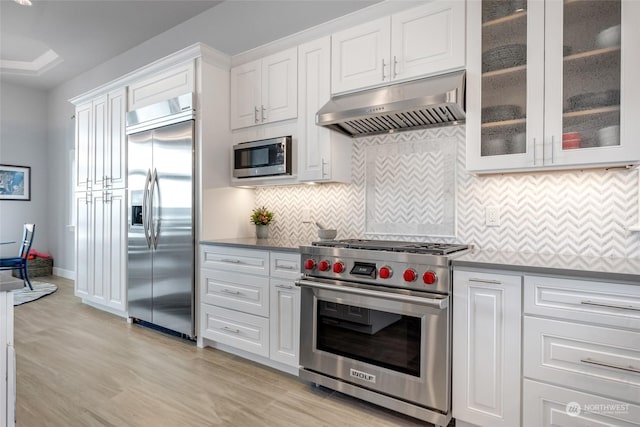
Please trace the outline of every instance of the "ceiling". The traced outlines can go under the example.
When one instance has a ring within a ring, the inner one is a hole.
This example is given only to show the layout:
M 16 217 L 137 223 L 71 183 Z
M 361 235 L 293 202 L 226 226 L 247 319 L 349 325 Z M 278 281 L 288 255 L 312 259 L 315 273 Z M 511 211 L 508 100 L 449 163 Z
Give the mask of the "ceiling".
M 264 44 L 268 38 L 281 37 L 319 24 L 372 4 L 380 0 L 367 1 L 321 0 L 257 1 L 237 0 L 218 1 L 203 0 L 32 0 L 33 6 L 21 6 L 11 0 L 0 0 L 0 76 L 2 80 L 22 85 L 48 90 L 83 73 L 161 33 L 214 7 L 213 13 L 227 14 L 217 20 L 226 23 L 223 37 L 216 35 L 220 43 L 211 46 L 230 55 Z M 286 25 L 271 20 L 286 16 Z M 233 22 L 225 22 L 224 16 L 229 16 Z

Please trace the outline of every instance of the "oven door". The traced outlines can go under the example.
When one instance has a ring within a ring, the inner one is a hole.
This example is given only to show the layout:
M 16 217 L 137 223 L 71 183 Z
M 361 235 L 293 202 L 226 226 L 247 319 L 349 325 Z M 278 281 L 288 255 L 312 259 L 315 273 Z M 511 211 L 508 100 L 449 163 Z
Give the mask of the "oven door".
M 450 335 L 449 296 L 407 291 L 382 291 L 375 287 L 346 285 L 342 282 L 317 279 L 303 279 L 295 283 L 302 288 L 301 299 L 301 319 L 300 362 L 302 369 L 326 375 L 360 387 L 445 413 L 450 410 Z

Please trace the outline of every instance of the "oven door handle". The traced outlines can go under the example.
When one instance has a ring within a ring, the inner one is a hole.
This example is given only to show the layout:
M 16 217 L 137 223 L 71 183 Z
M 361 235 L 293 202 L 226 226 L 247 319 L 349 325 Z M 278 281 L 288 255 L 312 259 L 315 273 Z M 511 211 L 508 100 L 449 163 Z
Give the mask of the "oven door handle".
M 440 309 L 444 309 L 448 307 L 448 298 L 444 298 L 440 299 L 436 298 L 428 298 L 411 296 L 386 292 L 382 292 L 359 288 L 333 285 L 301 279 L 295 282 L 296 286 L 303 287 L 347 293 L 371 297 L 375 297 L 405 303 L 418 304 Z

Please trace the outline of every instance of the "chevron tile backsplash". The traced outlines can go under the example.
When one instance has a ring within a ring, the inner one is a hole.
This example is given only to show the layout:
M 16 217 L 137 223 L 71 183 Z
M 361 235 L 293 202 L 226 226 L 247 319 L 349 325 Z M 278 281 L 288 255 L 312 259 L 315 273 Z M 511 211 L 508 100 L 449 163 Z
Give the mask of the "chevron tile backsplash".
M 432 129 L 355 139 L 352 163 L 352 184 L 331 184 L 256 188 L 256 205 L 266 205 L 275 212 L 276 218 L 271 231 L 273 237 L 309 240 L 316 239 L 316 225 L 302 223 L 302 208 L 311 209 L 314 219 L 326 227 L 338 229 L 338 238 L 363 238 L 470 243 L 480 248 L 513 251 L 613 257 L 640 257 L 640 234 L 627 231 L 628 227 L 638 223 L 637 172 L 623 169 L 601 169 L 477 176 L 467 173 L 465 167 L 465 126 Z M 502 224 L 498 227 L 486 227 L 485 222 L 485 207 L 500 206 Z

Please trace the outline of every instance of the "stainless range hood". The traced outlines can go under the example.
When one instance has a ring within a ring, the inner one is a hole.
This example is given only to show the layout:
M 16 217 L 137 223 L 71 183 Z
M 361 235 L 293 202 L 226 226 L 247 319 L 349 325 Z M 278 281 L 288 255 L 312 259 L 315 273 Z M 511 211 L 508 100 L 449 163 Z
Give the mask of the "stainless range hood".
M 316 116 L 316 124 L 332 129 L 352 137 L 357 137 L 437 126 L 459 124 L 465 120 L 465 71 L 460 71 L 427 78 L 349 94 L 335 96 L 319 110 Z

